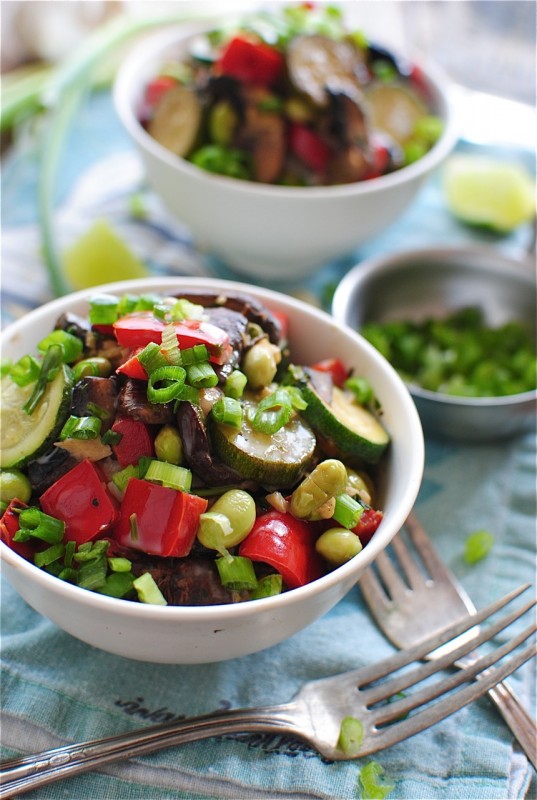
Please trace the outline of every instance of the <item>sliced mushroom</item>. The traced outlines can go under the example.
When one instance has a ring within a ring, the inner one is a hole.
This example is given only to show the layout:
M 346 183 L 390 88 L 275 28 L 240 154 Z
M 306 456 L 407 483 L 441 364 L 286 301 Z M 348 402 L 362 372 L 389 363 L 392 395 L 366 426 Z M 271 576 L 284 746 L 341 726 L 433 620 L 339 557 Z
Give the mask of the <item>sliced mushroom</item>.
M 93 404 L 104 410 L 107 416 L 102 419 L 101 434 L 106 432 L 112 425 L 115 417 L 118 394 L 118 383 L 115 376 L 108 378 L 86 376 L 76 383 L 73 389 L 71 405 L 71 410 L 74 415 L 79 416 L 91 415 L 88 405 Z
M 340 91 L 352 97 L 361 92 L 361 87 L 367 80 L 367 70 L 364 51 L 348 40 L 338 40 L 320 35 L 302 35 L 294 38 L 289 46 L 287 58 L 289 77 L 294 87 L 304 94 L 318 106 L 324 107 L 328 104 L 327 86 L 332 91 Z
M 244 485 L 244 477 L 230 467 L 218 461 L 213 457 L 206 427 L 200 409 L 196 406 L 187 402 L 181 402 L 177 408 L 176 419 L 179 432 L 183 445 L 183 454 L 188 467 L 205 483 L 212 485 L 232 485 L 240 486 Z
M 286 151 L 285 121 L 282 114 L 274 111 L 266 110 L 264 104 L 267 99 L 275 96 L 265 88 L 260 86 L 247 85 L 243 87 L 244 107 L 244 116 L 243 121 L 239 128 L 235 143 L 238 148 L 243 149 L 251 154 L 254 179 L 259 182 L 268 183 L 273 183 L 277 181 L 283 169 Z
M 146 382 L 128 378 L 121 388 L 119 392 L 117 405 L 118 413 L 147 424 L 164 425 L 173 421 L 173 404 L 167 403 L 151 403 L 147 398 L 147 387 Z
M 27 469 L 29 478 L 34 492 L 37 496 L 41 496 L 48 488 L 71 469 L 77 465 L 78 460 L 72 456 L 69 452 L 53 447 L 51 451 L 38 459 L 31 461 L 28 465 Z

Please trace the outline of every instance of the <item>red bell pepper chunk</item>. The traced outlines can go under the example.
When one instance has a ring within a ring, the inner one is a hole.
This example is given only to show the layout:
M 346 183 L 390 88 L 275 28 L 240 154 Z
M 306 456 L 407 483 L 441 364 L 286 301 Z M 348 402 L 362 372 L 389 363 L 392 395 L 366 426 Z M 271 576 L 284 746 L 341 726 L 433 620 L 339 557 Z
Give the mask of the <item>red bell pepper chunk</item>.
M 271 511 L 258 517 L 252 529 L 239 548 L 239 554 L 252 560 L 267 563 L 280 573 L 287 587 L 294 588 L 304 585 L 320 577 L 323 573 L 322 561 L 315 549 L 316 536 L 313 527 L 305 521 L 297 519 L 290 514 L 276 511 Z
M 164 557 L 188 557 L 197 534 L 200 514 L 206 510 L 208 503 L 207 499 L 137 478 L 130 478 L 121 506 L 119 521 L 115 528 L 114 537 L 119 544 L 153 555 Z
M 284 66 L 284 59 L 281 52 L 261 41 L 253 41 L 243 36 L 236 36 L 227 44 L 215 66 L 215 70 L 221 74 L 225 74 L 245 83 L 266 86 L 276 83 L 282 74 Z
M 322 372 L 331 374 L 333 383 L 338 387 L 342 387 L 349 374 L 349 370 L 339 358 L 329 358 L 319 361 L 312 365 L 312 369 Z
M 79 545 L 92 540 L 115 523 L 118 515 L 118 509 L 115 501 L 108 491 L 96 466 L 88 460 L 83 460 L 48 488 L 41 496 L 40 501 L 41 507 L 44 512 L 65 522 L 65 541 L 73 540 Z
M 145 369 L 138 359 L 138 355 L 144 348 L 137 348 L 132 353 L 129 358 L 116 369 L 117 373 L 125 374 L 128 377 L 141 380 L 147 380 L 148 377 Z
M 225 331 L 208 322 L 197 320 L 184 320 L 173 323 L 177 334 L 178 346 L 182 349 L 190 348 L 198 344 L 204 344 L 207 348 L 210 355 L 209 360 L 218 364 L 226 363 L 232 351 L 229 336 Z M 130 348 L 142 348 L 152 342 L 159 344 L 161 343 L 165 322 L 157 318 L 150 312 L 136 312 L 125 316 L 116 321 L 113 326 L 117 342 L 122 346 Z
M 165 93 L 176 86 L 177 86 L 177 80 L 171 76 L 162 75 L 155 78 L 147 85 L 144 94 L 144 103 L 151 108 L 155 107 Z
M 383 512 L 371 508 L 364 511 L 357 525 L 352 530 L 352 532 L 358 535 L 363 546 L 365 546 L 370 540 L 380 524 L 383 518 Z
M 308 167 L 317 173 L 322 173 L 326 170 L 331 154 L 331 149 L 315 131 L 302 124 L 295 123 L 290 126 L 289 133 L 289 144 L 291 152 Z
M 113 451 L 119 463 L 122 468 L 138 462 L 141 457 L 153 457 L 155 454 L 153 437 L 148 426 L 142 422 L 129 417 L 117 417 L 111 428 L 112 431 L 121 435 L 120 441 L 112 446 Z
M 17 499 L 12 499 L 8 505 L 0 520 L 0 539 L 12 550 L 24 558 L 33 562 L 33 557 L 36 550 L 34 546 L 28 542 L 20 542 L 14 541 L 13 537 L 20 527 L 18 511 L 22 510 L 28 507 L 25 503 Z

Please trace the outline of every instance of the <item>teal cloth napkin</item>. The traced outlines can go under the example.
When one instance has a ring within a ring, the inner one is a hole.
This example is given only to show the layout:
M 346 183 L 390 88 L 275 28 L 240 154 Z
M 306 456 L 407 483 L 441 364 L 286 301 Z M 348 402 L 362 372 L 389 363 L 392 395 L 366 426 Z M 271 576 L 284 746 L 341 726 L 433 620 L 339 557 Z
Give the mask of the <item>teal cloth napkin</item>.
M 70 742 L 106 736 L 161 721 L 209 712 L 214 709 L 286 702 L 306 680 L 344 672 L 390 655 L 394 649 L 372 623 L 357 586 L 327 615 L 287 641 L 261 653 L 222 663 L 191 666 L 159 665 L 132 661 L 99 651 L 66 634 L 21 600 L 6 580 L 2 580 L 1 751 L 4 758 Z M 536 438 L 530 434 L 504 442 L 469 446 L 427 439 L 425 472 L 416 511 L 444 558 L 479 607 L 525 581 L 535 581 L 535 526 Z M 215 798 L 359 799 L 358 770 L 369 760 L 328 763 L 299 741 L 271 734 L 242 734 L 219 737 L 110 766 L 30 793 L 28 798 L 82 800 L 164 800 Z M 187 231 L 172 221 L 144 185 L 137 161 L 120 130 L 107 94 L 97 95 L 84 110 L 63 168 L 57 216 L 66 241 L 87 227 L 92 218 L 108 217 L 158 274 L 215 274 L 234 277 L 220 263 L 193 249 Z M 535 796 L 531 769 L 490 701 L 485 697 L 435 727 L 376 756 L 395 787 L 390 797 L 435 800 L 500 800 Z M 3 257 L 2 324 L 51 297 L 40 259 L 35 203 L 36 161 L 31 140 L 12 152 L 4 167 L 2 193 Z M 292 291 L 304 289 L 323 301 L 338 278 L 356 261 L 375 254 L 429 244 L 491 240 L 457 225 L 446 212 L 437 175 L 428 183 L 407 213 L 384 234 L 349 258 L 328 266 L 303 287 L 277 287 Z M 462 557 L 467 534 L 484 527 L 495 535 L 495 545 L 487 558 L 470 568 Z M 514 674 L 510 682 L 528 708 L 535 709 L 535 669 L 532 663 Z M 143 191 L 150 215 L 145 221 L 135 220 L 127 212 L 132 191 Z M 512 253 L 523 247 L 529 234 L 525 231 L 492 243 Z M 114 174 L 113 184 L 102 176 Z

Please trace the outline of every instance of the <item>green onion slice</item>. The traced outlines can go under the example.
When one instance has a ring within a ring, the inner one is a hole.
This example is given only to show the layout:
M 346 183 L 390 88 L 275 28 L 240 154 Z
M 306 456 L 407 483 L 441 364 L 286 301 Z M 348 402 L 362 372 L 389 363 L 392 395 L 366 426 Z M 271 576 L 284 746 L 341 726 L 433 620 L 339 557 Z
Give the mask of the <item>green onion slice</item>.
M 148 400 L 152 403 L 165 403 L 179 398 L 183 386 L 185 382 L 186 372 L 184 368 L 176 366 L 168 366 L 164 367 L 159 367 L 151 372 L 148 379 L 147 396 Z M 157 384 L 164 384 L 158 387 Z
M 281 574 L 272 574 L 265 576 L 259 580 L 257 586 L 253 591 L 250 599 L 261 599 L 265 597 L 276 596 L 282 592 L 283 580 Z
M 107 294 L 100 294 L 91 296 L 90 301 L 89 319 L 92 325 L 112 325 L 118 318 L 118 311 L 119 301 L 117 297 Z
M 166 358 L 163 354 L 158 344 L 151 342 L 143 348 L 143 349 L 137 356 L 139 362 L 145 369 L 149 376 L 155 369 L 165 366 L 168 366 L 168 362 Z
M 13 537 L 15 541 L 27 541 L 32 538 L 37 538 L 52 544 L 56 544 L 62 541 L 65 530 L 65 522 L 46 514 L 37 508 L 32 507 L 22 510 L 19 516 L 19 523 L 20 527 Z
M 66 363 L 71 363 L 79 358 L 83 350 L 83 343 L 81 339 L 63 330 L 58 329 L 53 331 L 38 343 L 37 347 L 40 352 L 45 353 L 51 345 L 56 344 L 60 345 L 63 350 L 63 361 Z
M 265 434 L 271 434 L 276 432 L 286 425 L 290 420 L 292 416 L 294 407 L 303 411 L 306 405 L 299 390 L 294 387 L 286 387 L 284 388 L 279 388 L 274 392 L 262 399 L 259 404 L 251 422 L 253 428 Z
M 157 482 L 166 487 L 172 488 L 179 491 L 188 492 L 190 489 L 192 481 L 192 474 L 190 470 L 180 466 L 155 459 L 151 462 L 144 476 L 145 480 Z
M 257 586 L 257 580 L 252 562 L 249 558 L 238 556 L 234 556 L 230 558 L 221 557 L 215 560 L 222 584 L 222 585 L 231 590 L 241 591 L 246 590 L 255 590 Z
M 335 506 L 333 514 L 333 518 L 342 526 L 350 530 L 354 528 L 358 523 L 365 509 L 365 507 L 358 501 L 345 493 L 335 497 Z
M 209 362 L 204 362 L 200 363 L 197 363 L 187 366 L 187 375 L 188 383 L 198 389 L 201 388 L 210 388 L 216 386 L 218 383 L 218 377 Z
M 182 366 L 182 356 L 178 344 L 177 334 L 173 324 L 167 324 L 162 333 L 160 350 L 169 364 L 175 366 Z
M 467 538 L 465 544 L 465 551 L 464 556 L 467 563 L 474 564 L 486 557 L 490 551 L 494 543 L 494 536 L 489 530 L 479 530 L 470 534 Z
M 342 719 L 338 741 L 338 746 L 348 757 L 354 757 L 358 755 L 364 738 L 364 730 L 363 723 L 358 719 L 351 716 L 347 716 Z
M 70 416 L 64 425 L 60 434 L 60 440 L 70 439 L 85 440 L 95 439 L 99 436 L 102 424 L 102 420 L 95 416 L 78 417 L 74 416 Z
M 214 419 L 219 423 L 226 424 L 236 428 L 241 428 L 243 411 L 240 401 L 231 397 L 224 397 L 217 400 L 212 407 L 211 412 Z
M 144 573 L 133 581 L 133 586 L 137 593 L 139 601 L 143 603 L 158 605 L 167 605 L 167 602 L 161 592 L 153 577 L 149 572 Z
M 7 371 L 14 383 L 21 387 L 25 386 L 36 381 L 40 372 L 40 363 L 32 356 L 28 355 L 24 355 L 19 361 L 12 365 L 10 367 Z
M 39 567 L 47 566 L 59 560 L 64 555 L 65 547 L 62 543 L 57 543 L 44 550 L 39 552 L 34 555 L 34 564 Z
M 359 778 L 362 790 L 361 793 L 362 800 L 384 800 L 394 789 L 395 785 L 387 780 L 384 768 L 376 761 L 369 761 L 360 771 Z

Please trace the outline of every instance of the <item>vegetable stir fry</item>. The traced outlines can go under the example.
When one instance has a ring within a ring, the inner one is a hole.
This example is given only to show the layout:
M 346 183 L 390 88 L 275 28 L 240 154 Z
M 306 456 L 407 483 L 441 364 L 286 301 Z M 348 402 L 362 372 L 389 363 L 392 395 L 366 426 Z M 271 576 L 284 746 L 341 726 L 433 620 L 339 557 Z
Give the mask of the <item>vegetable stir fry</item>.
M 332 6 L 308 4 L 282 7 L 277 14 L 261 13 L 233 29 L 217 29 L 193 41 L 187 58 L 163 64 L 159 74 L 146 86 L 139 118 L 150 134 L 166 148 L 207 171 L 241 179 L 272 184 L 299 186 L 343 184 L 371 179 L 403 167 L 425 155 L 443 131 L 420 71 L 367 41 L 361 32 L 346 30 L 340 11 Z
M 308 365 L 294 363 L 287 342 L 288 319 L 246 295 L 193 292 L 178 297 L 95 295 L 90 302 L 88 319 L 68 313 L 58 319 L 55 329 L 38 344 L 38 352 L 2 366 L 0 486 L 3 512 L 0 522 L 0 538 L 17 553 L 58 578 L 105 595 L 153 604 L 198 605 L 238 602 L 274 595 L 309 583 L 361 552 L 383 519 L 375 498 L 375 472 L 389 444 L 389 436 L 380 421 L 378 404 L 370 385 L 335 358 Z

